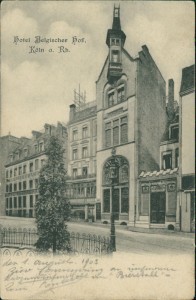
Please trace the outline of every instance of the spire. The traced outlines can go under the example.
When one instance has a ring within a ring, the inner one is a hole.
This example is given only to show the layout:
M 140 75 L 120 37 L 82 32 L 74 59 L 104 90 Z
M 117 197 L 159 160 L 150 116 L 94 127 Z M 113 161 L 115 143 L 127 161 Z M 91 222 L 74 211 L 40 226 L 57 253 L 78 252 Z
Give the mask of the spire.
M 115 30 L 121 30 L 120 17 L 120 5 L 119 3 L 119 7 L 116 7 L 114 4 L 113 17 L 113 22 L 112 29 Z

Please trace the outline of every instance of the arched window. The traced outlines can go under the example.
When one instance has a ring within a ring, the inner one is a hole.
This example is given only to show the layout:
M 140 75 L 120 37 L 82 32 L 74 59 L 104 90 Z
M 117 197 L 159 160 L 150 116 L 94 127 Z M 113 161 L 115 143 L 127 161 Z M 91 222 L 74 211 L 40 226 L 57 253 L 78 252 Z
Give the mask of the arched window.
M 105 163 L 103 169 L 103 180 L 102 184 L 103 188 L 103 213 L 111 213 L 111 208 L 113 204 L 113 210 L 116 214 L 116 217 L 118 220 L 119 214 L 128 214 L 129 210 L 129 164 L 126 158 L 117 155 L 115 158 L 115 163 L 117 167 L 117 178 L 115 184 L 115 186 L 113 192 L 114 193 L 112 196 L 112 189 L 110 175 L 110 168 L 113 158 L 109 158 Z

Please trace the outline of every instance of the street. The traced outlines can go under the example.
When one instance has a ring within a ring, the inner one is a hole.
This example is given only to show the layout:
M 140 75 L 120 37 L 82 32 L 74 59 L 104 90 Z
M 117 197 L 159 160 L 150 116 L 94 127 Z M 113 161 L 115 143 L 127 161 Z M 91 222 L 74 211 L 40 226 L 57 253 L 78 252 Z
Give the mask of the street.
M 119 224 L 116 228 L 116 246 L 117 252 L 126 252 L 138 254 L 169 254 L 173 255 L 184 254 L 194 254 L 194 236 L 192 235 L 183 236 L 176 233 L 161 234 L 155 233 L 147 233 L 135 232 L 127 230 L 126 226 L 121 226 Z M 89 234 L 94 234 L 104 236 L 110 236 L 110 225 L 108 224 L 106 225 L 94 223 L 72 222 L 68 222 L 68 230 L 71 232 L 75 232 Z M 0 217 L 0 225 L 7 227 L 16 227 L 31 228 L 36 227 L 35 219 L 31 219 L 10 217 Z

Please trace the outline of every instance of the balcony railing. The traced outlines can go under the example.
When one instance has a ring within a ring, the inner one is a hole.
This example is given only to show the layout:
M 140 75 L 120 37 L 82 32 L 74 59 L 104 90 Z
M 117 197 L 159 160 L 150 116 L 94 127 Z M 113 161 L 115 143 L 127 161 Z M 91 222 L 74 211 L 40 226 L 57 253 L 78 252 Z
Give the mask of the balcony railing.
M 69 176 L 67 176 L 67 180 L 72 180 L 83 179 L 96 178 L 96 173 L 91 173 L 93 174 L 83 175 Z

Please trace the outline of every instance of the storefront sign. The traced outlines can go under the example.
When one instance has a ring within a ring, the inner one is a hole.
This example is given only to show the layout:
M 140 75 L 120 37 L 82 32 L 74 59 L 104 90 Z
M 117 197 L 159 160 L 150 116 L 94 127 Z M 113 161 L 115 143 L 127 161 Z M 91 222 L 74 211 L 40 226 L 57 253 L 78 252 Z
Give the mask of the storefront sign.
M 166 184 L 157 184 L 155 185 L 151 185 L 151 192 L 165 191 L 166 186 L 164 185 Z

